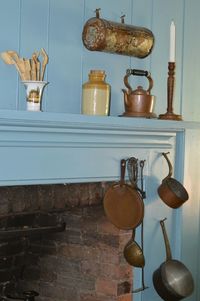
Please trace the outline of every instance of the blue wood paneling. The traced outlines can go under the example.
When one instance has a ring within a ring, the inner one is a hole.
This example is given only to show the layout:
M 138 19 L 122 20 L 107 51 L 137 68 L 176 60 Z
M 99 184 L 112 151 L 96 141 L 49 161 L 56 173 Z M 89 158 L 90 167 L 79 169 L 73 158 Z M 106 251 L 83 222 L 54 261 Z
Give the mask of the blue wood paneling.
M 185 1 L 184 36 L 184 45 L 183 68 L 183 84 L 182 88 L 183 96 L 182 102 L 183 108 L 183 113 L 187 120 L 193 120 L 200 121 L 199 91 L 199 85 L 200 79 L 199 75 L 200 65 L 200 41 L 198 36 L 200 25 L 199 13 L 200 9 L 200 2 L 197 0 L 191 2 Z
M 124 86 L 123 79 L 126 69 L 130 67 L 150 70 L 154 81 L 154 87 L 152 92 L 156 97 L 155 111 L 159 114 L 165 112 L 167 104 L 166 94 L 167 66 L 169 55 L 169 29 L 171 20 L 174 19 L 176 26 L 176 81 L 174 103 L 174 109 L 177 113 L 182 112 L 185 120 L 199 120 L 198 97 L 198 79 L 199 61 L 198 56 L 200 44 L 193 34 L 199 25 L 198 17 L 199 3 L 195 0 L 190 4 L 185 1 L 160 1 L 134 0 L 116 1 L 97 0 L 57 1 L 52 0 L 32 1 L 19 0 L 15 2 L 11 1 L 2 1 L 0 16 L 1 27 L 0 31 L 1 45 L 1 52 L 10 49 L 19 51 L 20 55 L 26 57 L 31 56 L 32 52 L 43 47 L 47 50 L 50 58 L 46 76 L 49 84 L 45 89 L 43 100 L 43 110 L 51 112 L 62 112 L 80 114 L 81 103 L 82 83 L 86 81 L 90 69 L 105 69 L 107 76 L 107 80 L 111 85 L 112 89 L 111 106 L 111 115 L 121 114 L 124 110 L 123 95 L 121 90 Z M 111 54 L 96 52 L 91 52 L 85 49 L 82 43 L 82 29 L 85 21 L 95 15 L 94 10 L 99 7 L 101 8 L 101 16 L 106 19 L 120 22 L 120 15 L 125 14 L 125 23 L 151 28 L 155 36 L 155 46 L 151 55 L 144 59 L 132 58 Z M 16 70 L 0 61 L 0 85 L 3 95 L 0 104 L 0 109 L 12 109 L 25 110 L 25 93 L 24 88 L 18 80 Z M 135 78 L 133 83 L 136 87 L 141 82 L 140 78 Z M 142 85 L 146 86 L 146 82 L 142 81 Z M 188 64 L 188 57 L 192 58 Z
M 20 22 L 21 4 L 20 0 L 13 1 L 9 0 L 1 2 L 0 17 L 0 52 L 7 50 L 14 50 L 19 51 L 19 44 L 20 44 L 19 40 L 21 27 Z M 16 109 L 18 100 L 18 79 L 17 72 L 14 66 L 10 65 L 10 66 L 6 65 L 1 59 L 0 62 L 0 88 L 1 92 L 0 103 L 0 109 Z
M 84 1 L 78 0 L 76 2 L 70 1 L 50 1 L 49 39 L 49 54 L 50 60 L 48 72 L 48 79 L 49 83 L 48 92 L 48 99 L 46 103 L 46 111 L 57 112 L 76 113 L 80 113 L 81 76 L 82 46 L 82 42 L 81 38 L 83 18 L 84 6 L 83 8 Z
M 174 107 L 174 113 L 180 113 L 181 107 L 181 91 L 182 87 L 181 83 L 182 73 L 182 48 L 183 44 L 182 40 L 183 30 L 183 20 L 184 2 L 181 0 L 174 1 L 172 0 L 166 1 L 154 0 L 153 3 L 153 9 L 152 16 L 153 20 L 152 29 L 155 35 L 156 39 L 155 47 L 151 56 L 152 62 L 151 66 L 152 74 L 154 81 L 154 95 L 156 95 L 156 111 L 159 113 L 165 113 L 167 105 L 167 76 L 168 70 L 169 52 L 169 48 L 170 26 L 171 20 L 174 20 L 176 27 L 176 68 L 175 72 L 176 80 L 175 84 Z
M 199 234 L 200 228 L 199 218 L 200 210 L 200 191 L 196 188 L 199 187 L 200 169 L 197 167 L 200 166 L 200 158 L 198 154 L 193 161 L 194 147 L 199 150 L 200 146 L 200 130 L 192 131 L 188 130 L 186 133 L 186 144 L 187 146 L 185 156 L 185 171 L 184 182 L 187 189 L 190 197 L 188 202 L 183 206 L 182 211 L 182 219 L 181 238 L 182 242 L 181 255 L 183 261 L 189 269 L 193 271 L 194 278 L 195 282 L 195 290 L 192 296 L 185 300 L 194 301 L 199 300 L 200 296 L 200 286 L 199 282 L 200 262 L 199 257 L 200 245 Z
M 43 47 L 48 53 L 48 39 L 49 5 L 49 0 L 41 0 L 31 1 L 21 0 L 21 18 L 20 25 L 21 23 L 20 36 L 20 47 L 19 51 L 20 57 L 31 58 L 33 51 L 39 51 Z M 23 84 L 20 83 L 19 87 L 19 91 L 18 108 L 21 110 L 26 110 L 25 91 Z M 47 94 L 46 87 L 43 100 L 45 101 Z
M 133 67 L 151 71 L 154 82 L 153 94 L 157 97 L 155 109 L 156 113 L 165 113 L 167 104 L 167 66 L 169 58 L 169 33 L 170 23 L 173 18 L 176 25 L 176 80 L 174 104 L 174 111 L 183 114 L 184 119 L 200 121 L 199 96 L 200 42 L 196 36 L 199 26 L 199 1 L 167 0 L 78 0 L 74 1 L 66 0 L 2 0 L 0 14 L 0 51 L 15 50 L 25 57 L 30 57 L 33 51 L 44 47 L 50 56 L 46 74 L 49 85 L 45 88 L 43 100 L 43 109 L 47 114 L 25 112 L 25 90 L 18 78 L 15 67 L 5 65 L 0 59 L 0 86 L 1 92 L 0 109 L 24 111 L 9 116 L 10 128 L 5 128 L 5 119 L 2 120 L 1 135 L 1 169 L 0 180 L 6 184 L 32 183 L 49 183 L 54 182 L 114 179 L 119 175 L 118 161 L 121 156 L 137 156 L 141 159 L 146 159 L 145 174 L 145 183 L 147 190 L 145 221 L 145 255 L 147 259 L 146 272 L 146 282 L 150 289 L 134 296 L 134 301 L 160 301 L 152 285 L 152 273 L 165 258 L 165 254 L 159 222 L 160 218 L 168 217 L 167 227 L 175 256 L 181 257 L 198 277 L 199 267 L 198 256 L 199 244 L 198 240 L 199 230 L 199 191 L 196 195 L 193 187 L 198 186 L 199 171 L 199 161 L 194 159 L 197 154 L 194 144 L 199 138 L 199 134 L 189 131 L 186 138 L 187 145 L 185 154 L 184 152 L 183 124 L 169 123 L 168 131 L 177 127 L 180 135 L 176 144 L 173 134 L 169 142 L 163 141 L 159 148 L 154 141 L 160 139 L 155 132 L 165 132 L 167 122 L 138 119 L 130 120 L 111 117 L 88 117 L 80 115 L 82 85 L 87 79 L 90 69 L 105 69 L 107 76 L 107 82 L 111 84 L 111 115 L 116 116 L 124 111 L 123 95 L 121 90 L 124 86 L 123 79 L 127 68 Z M 151 55 L 144 59 L 133 58 L 112 54 L 88 51 L 82 44 L 82 29 L 86 20 L 94 16 L 94 9 L 101 7 L 101 17 L 113 21 L 120 22 L 120 15 L 125 14 L 125 23 L 151 28 L 155 36 L 155 46 Z M 191 194 L 191 200 L 183 209 L 173 212 L 162 203 L 158 197 L 156 190 L 167 171 L 166 164 L 159 155 L 163 148 L 169 150 L 174 164 L 176 177 L 183 181 L 184 154 L 186 157 L 186 167 L 190 175 L 185 174 L 185 182 Z M 152 146 L 147 150 L 144 140 L 137 148 L 137 141 L 133 140 L 135 124 L 140 137 L 141 129 L 152 130 Z M 135 288 L 140 285 L 140 271 L 136 271 L 134 281 Z M 199 287 L 197 286 L 195 293 L 188 301 L 195 301 L 199 299 Z M 134 78 L 132 82 L 134 86 L 141 82 L 140 78 Z M 17 133 L 20 118 L 24 122 Z M 12 126 L 12 119 L 16 120 Z

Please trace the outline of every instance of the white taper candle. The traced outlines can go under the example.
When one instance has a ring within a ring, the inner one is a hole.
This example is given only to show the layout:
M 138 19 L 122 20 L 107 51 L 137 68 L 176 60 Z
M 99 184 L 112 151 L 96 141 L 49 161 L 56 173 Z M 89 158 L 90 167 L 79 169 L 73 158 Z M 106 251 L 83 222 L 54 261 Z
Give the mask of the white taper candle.
M 169 62 L 175 62 L 175 47 L 176 49 L 175 40 L 176 40 L 175 37 L 176 33 L 174 32 L 176 31 L 174 21 L 172 21 L 170 27 L 170 49 L 169 58 Z

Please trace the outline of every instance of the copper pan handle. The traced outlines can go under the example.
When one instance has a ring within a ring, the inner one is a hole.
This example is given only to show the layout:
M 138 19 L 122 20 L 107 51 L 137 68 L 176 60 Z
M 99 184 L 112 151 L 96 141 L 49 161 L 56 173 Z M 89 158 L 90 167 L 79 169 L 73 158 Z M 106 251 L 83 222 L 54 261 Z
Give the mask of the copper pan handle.
M 126 164 L 126 160 L 125 159 L 121 159 L 121 170 L 120 168 L 121 174 L 120 181 L 120 185 L 123 185 L 125 182 L 125 176 Z
M 169 169 L 169 173 L 168 174 L 163 180 L 163 183 L 166 179 L 171 178 L 173 170 L 172 165 L 167 155 L 168 153 L 169 155 L 169 152 L 165 153 L 163 152 L 162 154 L 166 160 L 168 164 Z
M 160 224 L 162 229 L 164 239 L 166 252 L 166 261 L 171 260 L 172 260 L 172 257 L 170 245 L 168 237 L 165 226 L 165 223 L 164 223 L 167 218 L 166 218 L 162 220 L 160 220 Z

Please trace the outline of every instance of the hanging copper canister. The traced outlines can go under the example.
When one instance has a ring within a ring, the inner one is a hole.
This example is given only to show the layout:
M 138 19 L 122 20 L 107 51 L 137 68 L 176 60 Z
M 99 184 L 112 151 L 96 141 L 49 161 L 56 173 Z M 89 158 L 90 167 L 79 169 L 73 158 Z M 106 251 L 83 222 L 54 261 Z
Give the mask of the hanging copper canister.
M 124 21 L 124 15 L 122 18 L 122 22 L 120 23 L 108 21 L 99 17 L 99 8 L 96 11 L 96 17 L 89 19 L 85 24 L 83 29 L 82 38 L 84 46 L 89 50 L 94 51 L 100 51 L 118 54 L 143 58 L 147 56 L 151 53 L 154 43 L 154 35 L 149 29 L 125 24 Z

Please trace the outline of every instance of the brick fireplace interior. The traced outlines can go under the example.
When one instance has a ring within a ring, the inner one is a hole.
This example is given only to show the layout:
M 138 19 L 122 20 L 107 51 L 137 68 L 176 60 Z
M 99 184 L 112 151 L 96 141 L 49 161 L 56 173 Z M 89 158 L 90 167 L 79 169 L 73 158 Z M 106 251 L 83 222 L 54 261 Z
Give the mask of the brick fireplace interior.
M 103 196 L 105 191 L 111 183 L 93 183 L 58 185 L 13 186 L 0 188 L 0 290 L 1 296 L 13 297 L 17 299 L 22 296 L 24 291 L 35 291 L 40 294 L 34 300 L 53 301 L 128 301 L 132 300 L 132 267 L 127 264 L 123 256 L 123 248 L 131 236 L 130 231 L 119 230 L 108 221 L 103 211 Z

